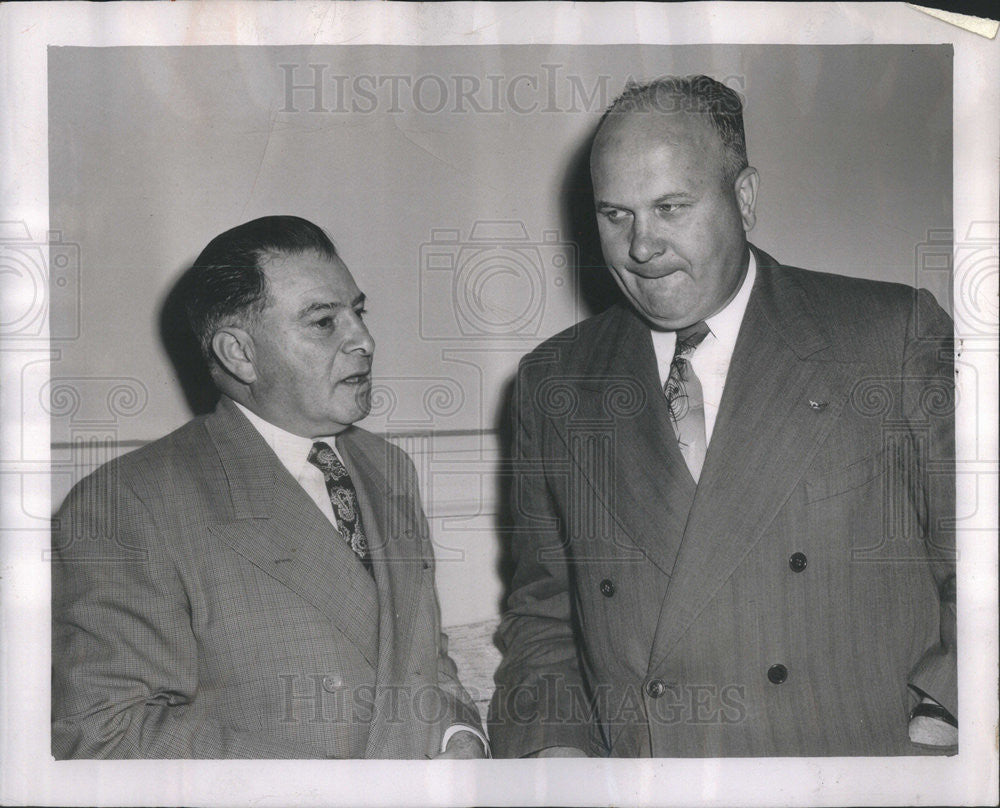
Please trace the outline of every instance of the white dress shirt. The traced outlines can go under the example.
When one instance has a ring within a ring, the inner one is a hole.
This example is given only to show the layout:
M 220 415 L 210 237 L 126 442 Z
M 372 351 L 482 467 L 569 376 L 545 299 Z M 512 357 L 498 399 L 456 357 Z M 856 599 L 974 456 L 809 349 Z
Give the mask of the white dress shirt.
M 335 528 L 339 529 L 322 471 L 307 459 L 315 441 L 322 441 L 332 448 L 342 463 L 343 458 L 336 445 L 334 435 L 312 439 L 290 433 L 263 419 L 238 402 L 234 402 L 272 450 L 282 464 L 316 504 Z M 489 745 L 484 735 L 475 727 L 460 723 L 451 725 L 445 729 L 440 748 L 443 753 L 452 736 L 461 731 L 471 732 L 481 741 L 488 757 L 491 756 Z
M 710 443 L 733 353 L 757 271 L 755 258 L 751 250 L 747 272 L 738 293 L 723 309 L 704 320 L 710 331 L 689 359 L 695 373 L 701 383 L 703 393 L 706 437 L 706 448 Z M 651 329 L 654 350 L 656 357 L 661 388 L 666 384 L 673 359 L 676 337 L 676 332 Z
M 339 529 L 330 499 L 323 473 L 318 467 L 308 461 L 308 457 L 314 443 L 320 441 L 329 445 L 343 462 L 335 442 L 335 435 L 313 439 L 300 436 L 286 431 L 263 419 L 238 402 L 234 402 L 241 411 L 260 434 L 282 464 L 297 481 L 335 528 Z

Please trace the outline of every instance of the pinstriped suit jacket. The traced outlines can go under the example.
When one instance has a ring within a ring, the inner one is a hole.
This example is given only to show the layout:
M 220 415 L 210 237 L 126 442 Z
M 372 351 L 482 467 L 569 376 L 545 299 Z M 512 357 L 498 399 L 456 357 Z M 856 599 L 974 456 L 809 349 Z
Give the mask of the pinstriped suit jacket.
M 700 481 L 695 487 L 672 434 L 648 328 L 629 308 L 615 307 L 544 343 L 522 361 L 515 394 L 514 581 L 499 635 L 505 651 L 491 712 L 493 754 L 518 757 L 548 746 L 569 745 L 612 756 L 899 755 L 926 752 L 907 740 L 908 711 L 923 691 L 957 715 L 955 643 L 953 350 L 951 322 L 925 291 L 784 267 L 757 250 L 758 274 L 740 331 Z
M 223 398 L 214 414 L 198 418 L 168 436 L 102 467 L 75 488 L 57 515 L 54 532 L 52 753 L 58 758 L 298 758 L 337 757 L 421 758 L 437 753 L 444 728 L 457 721 L 479 727 L 478 715 L 458 680 L 440 626 L 431 545 L 412 463 L 402 451 L 360 428 L 349 428 L 341 438 L 345 462 L 357 487 L 374 566 L 374 581 L 331 525 L 230 400 Z

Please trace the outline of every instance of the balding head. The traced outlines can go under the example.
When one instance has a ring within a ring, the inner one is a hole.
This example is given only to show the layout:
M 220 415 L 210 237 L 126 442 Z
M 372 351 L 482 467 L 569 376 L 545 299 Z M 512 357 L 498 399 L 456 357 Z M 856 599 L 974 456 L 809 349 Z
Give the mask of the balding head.
M 746 272 L 748 256 L 745 233 L 754 225 L 757 172 L 746 165 L 745 150 L 733 147 L 734 140 L 743 143 L 741 122 L 737 138 L 731 126 L 724 140 L 718 119 L 731 113 L 707 107 L 702 95 L 696 95 L 697 102 L 659 82 L 655 90 L 639 90 L 628 96 L 627 102 L 618 101 L 604 118 L 591 150 L 591 168 L 603 254 L 618 284 L 638 312 L 655 327 L 674 331 L 716 314 L 734 297 Z
M 685 77 L 664 77 L 649 83 L 630 83 L 602 117 L 597 140 L 612 134 L 625 119 L 646 120 L 651 128 L 663 127 L 668 128 L 670 123 L 685 120 L 689 122 L 698 121 L 715 132 L 724 153 L 724 175 L 727 182 L 732 183 L 740 172 L 748 166 L 742 102 L 738 94 L 718 81 L 703 75 Z

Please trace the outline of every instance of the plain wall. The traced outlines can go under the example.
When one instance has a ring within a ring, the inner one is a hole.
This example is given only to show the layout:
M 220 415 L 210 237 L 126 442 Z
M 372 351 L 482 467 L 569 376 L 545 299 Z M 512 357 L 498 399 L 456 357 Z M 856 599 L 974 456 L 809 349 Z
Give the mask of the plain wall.
M 952 152 L 952 46 L 581 46 L 401 47 L 344 45 L 319 47 L 49 48 L 50 222 L 69 255 L 69 266 L 53 267 L 51 387 L 53 458 L 53 504 L 95 463 L 181 426 L 200 402 L 183 385 L 164 340 L 163 304 L 179 275 L 213 235 L 257 216 L 282 213 L 301 215 L 327 228 L 369 300 L 369 322 L 377 343 L 375 408 L 365 427 L 393 433 L 416 457 L 441 559 L 438 577 L 445 625 L 495 618 L 503 592 L 503 559 L 496 529 L 496 433 L 504 396 L 519 357 L 543 339 L 609 303 L 611 289 L 600 260 L 587 198 L 586 146 L 601 113 L 629 78 L 707 72 L 743 94 L 749 155 L 762 177 L 753 242 L 786 264 L 928 287 L 950 309 L 948 273 L 925 256 L 950 251 Z M 319 77 L 322 92 L 306 87 Z

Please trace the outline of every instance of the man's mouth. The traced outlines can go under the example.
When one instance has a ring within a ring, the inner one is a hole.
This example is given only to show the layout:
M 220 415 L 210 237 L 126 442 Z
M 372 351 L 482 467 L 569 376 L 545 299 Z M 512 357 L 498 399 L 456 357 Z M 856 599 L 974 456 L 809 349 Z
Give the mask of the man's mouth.
M 627 265 L 626 270 L 631 274 L 646 280 L 657 280 L 661 278 L 667 277 L 681 271 L 682 267 L 670 266 L 661 266 L 657 267 L 647 266 L 635 266 Z
M 359 386 L 370 382 L 371 378 L 370 371 L 356 374 L 343 378 L 340 383 L 350 385 Z

